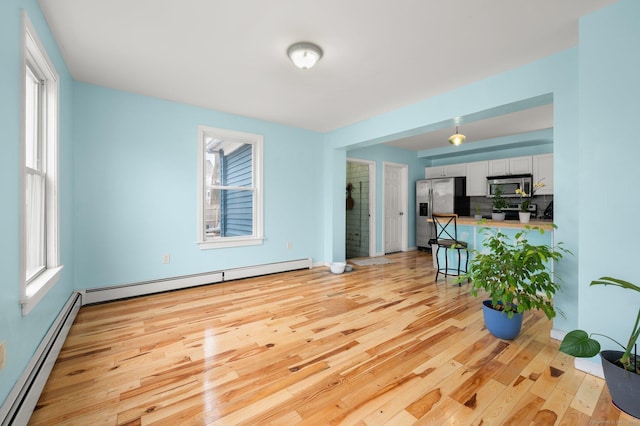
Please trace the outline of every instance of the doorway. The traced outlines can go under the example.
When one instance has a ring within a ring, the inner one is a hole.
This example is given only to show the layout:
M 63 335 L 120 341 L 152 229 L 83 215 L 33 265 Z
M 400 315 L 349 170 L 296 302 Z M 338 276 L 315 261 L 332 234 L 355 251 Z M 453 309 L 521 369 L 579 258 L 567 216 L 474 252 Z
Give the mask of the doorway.
M 346 199 L 345 203 L 346 213 L 345 255 L 347 259 L 353 258 L 374 256 L 375 252 L 375 178 L 375 163 L 363 160 L 348 159 L 346 173 Z
M 407 234 L 408 224 L 407 206 L 408 176 L 408 165 L 386 162 L 385 161 L 383 170 L 384 174 L 384 193 L 383 197 L 384 201 L 384 254 L 402 251 L 406 251 L 408 246 Z

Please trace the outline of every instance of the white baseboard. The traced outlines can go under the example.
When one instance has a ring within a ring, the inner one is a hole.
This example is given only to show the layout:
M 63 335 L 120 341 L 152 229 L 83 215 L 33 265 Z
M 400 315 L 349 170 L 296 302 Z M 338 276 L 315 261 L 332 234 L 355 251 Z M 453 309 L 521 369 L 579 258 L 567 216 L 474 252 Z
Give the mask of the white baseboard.
M 223 271 L 223 280 L 226 281 L 252 277 L 296 270 L 301 269 L 310 269 L 312 266 L 312 262 L 311 258 L 302 259 L 258 265 L 240 268 L 236 268 Z
M 552 328 L 550 333 L 550 337 L 555 340 L 562 341 L 566 335 L 567 334 L 565 331 L 558 329 Z
M 30 418 L 66 338 L 67 334 L 73 323 L 82 303 L 80 292 L 74 292 L 70 297 L 56 318 L 33 355 L 27 366 L 0 408 L 0 416 L 2 426 L 9 425 L 26 425 Z
M 91 289 L 81 290 L 83 297 L 83 305 L 98 303 L 133 297 L 162 292 L 186 288 L 195 286 L 221 282 L 223 281 L 223 275 L 219 272 L 211 273 L 156 280 L 123 285 Z
M 257 265 L 185 276 L 176 277 L 100 288 L 81 290 L 83 305 L 110 301 L 162 292 L 239 279 L 301 269 L 312 268 L 311 258 L 301 259 Z
M 604 375 L 601 363 L 593 361 L 592 359 L 580 358 L 576 358 L 574 364 L 576 369 L 601 378 L 604 378 Z

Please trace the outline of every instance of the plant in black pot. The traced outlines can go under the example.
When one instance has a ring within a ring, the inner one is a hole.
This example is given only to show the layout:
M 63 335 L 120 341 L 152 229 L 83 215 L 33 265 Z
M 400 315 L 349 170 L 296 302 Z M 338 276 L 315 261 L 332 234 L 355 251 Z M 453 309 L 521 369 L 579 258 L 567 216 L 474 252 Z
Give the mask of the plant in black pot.
M 619 409 L 635 417 L 640 419 L 640 358 L 637 354 L 637 341 L 640 336 L 640 308 L 626 345 L 620 343 L 608 336 L 596 333 L 589 334 L 582 330 L 573 330 L 566 335 L 560 345 L 560 351 L 576 357 L 593 357 L 600 353 L 605 380 L 613 402 Z M 627 281 L 610 277 L 603 277 L 593 281 L 589 285 L 609 285 L 635 291 L 640 293 L 640 287 Z M 612 341 L 621 347 L 623 351 L 607 350 L 601 350 L 600 342 L 590 337 L 594 335 L 601 336 Z
M 492 220 L 501 221 L 505 219 L 505 214 L 503 211 L 503 209 L 507 208 L 509 205 L 507 201 L 503 196 L 503 191 L 501 187 L 497 187 L 494 193 L 492 204 L 493 205 Z
M 483 311 L 486 327 L 495 336 L 502 339 L 513 339 L 519 334 L 522 323 L 523 312 L 534 309 L 540 310 L 550 319 L 556 315 L 552 300 L 553 295 L 561 288 L 550 269 L 548 262 L 560 260 L 568 251 L 560 243 L 554 247 L 544 244 L 534 245 L 528 239 L 529 232 L 536 231 L 544 234 L 544 229 L 527 226 L 522 230 L 517 232 L 512 238 L 495 228 L 480 228 L 485 235 L 484 249 L 480 251 L 473 251 L 469 264 L 468 272 L 458 278 L 457 282 L 471 281 L 470 292 L 477 297 L 479 290 L 484 290 L 491 299 L 483 301 Z

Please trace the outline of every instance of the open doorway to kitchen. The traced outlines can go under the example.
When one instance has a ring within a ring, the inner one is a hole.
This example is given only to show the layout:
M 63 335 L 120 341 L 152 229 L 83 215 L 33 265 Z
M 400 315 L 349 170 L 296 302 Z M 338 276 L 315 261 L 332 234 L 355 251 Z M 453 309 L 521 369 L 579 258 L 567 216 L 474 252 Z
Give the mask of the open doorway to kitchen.
M 346 218 L 345 251 L 347 259 L 352 258 L 374 256 L 375 252 L 375 162 L 356 159 L 348 159 L 346 170 L 345 204 L 346 212 Z

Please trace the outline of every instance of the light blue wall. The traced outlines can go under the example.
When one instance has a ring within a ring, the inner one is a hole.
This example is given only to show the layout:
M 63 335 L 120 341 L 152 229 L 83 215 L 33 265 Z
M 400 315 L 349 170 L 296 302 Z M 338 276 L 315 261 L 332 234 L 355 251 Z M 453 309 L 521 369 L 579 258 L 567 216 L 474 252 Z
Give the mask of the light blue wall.
M 580 162 L 580 184 L 574 188 L 580 193 L 580 307 L 579 326 L 588 331 L 606 334 L 625 344 L 640 306 L 640 295 L 623 289 L 598 286 L 589 288 L 590 281 L 606 275 L 622 278 L 640 285 L 639 262 L 637 245 L 640 238 L 640 231 L 634 219 L 636 213 L 640 211 L 640 199 L 634 184 L 639 181 L 638 166 L 640 159 L 640 141 L 634 128 L 640 114 L 640 28 L 637 21 L 640 16 L 640 3 L 636 0 L 623 0 L 616 4 L 586 17 L 581 21 L 580 70 L 580 150 L 575 153 Z M 599 339 L 607 349 L 620 349 L 605 339 Z M 628 129 L 630 137 L 622 136 Z
M 73 82 L 35 1 L 27 0 L 5 0 L 0 2 L 0 179 L 0 237 L 0 341 L 6 341 L 6 367 L 0 371 L 0 402 L 4 400 L 25 367 L 49 327 L 73 290 L 74 251 L 73 242 L 73 196 L 72 105 Z M 59 177 L 60 181 L 60 256 L 64 268 L 59 282 L 27 316 L 22 317 L 19 303 L 20 291 L 20 173 L 21 86 L 21 46 L 22 24 L 21 12 L 25 9 L 60 77 Z
M 76 205 L 75 214 L 77 258 L 76 285 L 78 289 L 114 285 L 257 264 L 311 257 L 316 261 L 322 260 L 321 172 L 322 135 L 316 133 L 86 84 L 76 83 L 74 140 Z M 264 135 L 264 181 L 265 238 L 264 245 L 201 251 L 197 244 L 197 132 L 198 124 Z M 171 264 L 162 264 L 163 253 L 171 254 Z M 292 248 L 287 250 L 287 242 L 292 242 Z
M 376 162 L 376 253 L 384 253 L 383 242 L 383 190 L 384 184 L 383 180 L 384 162 L 390 162 L 408 165 L 408 189 L 409 191 L 407 199 L 408 203 L 408 247 L 416 247 L 415 228 L 415 181 L 419 179 L 424 179 L 425 159 L 417 158 L 415 152 L 391 147 L 384 145 L 376 145 L 371 147 L 355 149 L 347 152 L 348 157 L 372 161 Z

